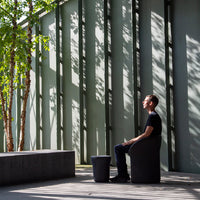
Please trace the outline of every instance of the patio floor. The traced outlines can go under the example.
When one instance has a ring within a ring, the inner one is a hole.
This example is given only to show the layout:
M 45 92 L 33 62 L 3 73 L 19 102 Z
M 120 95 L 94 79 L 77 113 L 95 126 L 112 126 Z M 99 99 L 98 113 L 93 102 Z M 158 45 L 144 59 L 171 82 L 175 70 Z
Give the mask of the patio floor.
M 138 200 L 149 199 L 147 200 L 166 199 L 184 199 L 188 200 L 193 199 L 200 199 L 200 175 L 192 174 L 169 172 L 162 172 L 161 180 L 161 184 L 139 184 L 125 183 L 121 184 L 107 183 L 98 183 L 94 182 L 93 178 L 92 167 L 77 167 L 76 170 L 76 177 L 64 179 L 41 182 L 31 183 L 27 184 L 10 186 L 0 187 L 0 200 L 41 200 L 52 199 L 61 200 L 65 199 L 76 200 L 82 199 L 83 200 L 89 200 L 93 199 L 98 200 L 132 200 L 130 199 Z M 116 175 L 116 168 L 111 168 L 111 176 Z

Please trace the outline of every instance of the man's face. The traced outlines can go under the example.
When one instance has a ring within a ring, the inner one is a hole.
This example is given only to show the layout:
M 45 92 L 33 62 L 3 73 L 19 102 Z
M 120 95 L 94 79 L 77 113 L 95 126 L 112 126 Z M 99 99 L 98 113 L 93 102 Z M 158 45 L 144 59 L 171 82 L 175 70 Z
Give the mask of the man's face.
M 149 107 L 150 103 L 149 97 L 146 97 L 142 103 L 143 104 L 143 108 L 146 109 Z

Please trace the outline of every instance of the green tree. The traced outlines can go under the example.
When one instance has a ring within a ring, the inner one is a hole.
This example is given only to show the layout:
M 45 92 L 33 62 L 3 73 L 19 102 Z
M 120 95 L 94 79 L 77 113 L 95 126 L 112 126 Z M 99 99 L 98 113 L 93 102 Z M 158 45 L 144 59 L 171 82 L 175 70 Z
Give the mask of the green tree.
M 26 112 L 26 107 L 29 94 L 31 81 L 30 78 L 30 74 L 32 59 L 32 53 L 34 49 L 37 42 L 42 42 L 46 50 L 48 49 L 47 45 L 48 41 L 47 37 L 41 35 L 37 37 L 33 35 L 33 25 L 39 22 L 37 12 L 40 9 L 44 9 L 48 11 L 52 10 L 55 6 L 52 0 L 0 0 L 0 102 L 1 116 L 3 117 L 4 125 L 4 129 L 6 133 L 7 145 L 7 151 L 14 151 L 12 128 L 12 116 L 13 94 L 15 89 L 19 88 L 23 90 L 23 95 L 21 117 L 21 127 L 18 150 L 22 151 L 24 147 L 25 128 Z M 27 29 L 24 29 L 19 22 L 25 17 L 27 21 Z

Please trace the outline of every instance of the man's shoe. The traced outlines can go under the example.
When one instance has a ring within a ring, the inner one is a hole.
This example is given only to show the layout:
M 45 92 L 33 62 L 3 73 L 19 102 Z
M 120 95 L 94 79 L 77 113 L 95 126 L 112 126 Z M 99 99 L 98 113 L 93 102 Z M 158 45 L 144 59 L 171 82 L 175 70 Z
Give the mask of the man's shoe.
M 110 178 L 110 181 L 113 183 L 127 183 L 130 179 L 129 175 L 125 176 L 120 176 L 118 175 L 112 178 Z

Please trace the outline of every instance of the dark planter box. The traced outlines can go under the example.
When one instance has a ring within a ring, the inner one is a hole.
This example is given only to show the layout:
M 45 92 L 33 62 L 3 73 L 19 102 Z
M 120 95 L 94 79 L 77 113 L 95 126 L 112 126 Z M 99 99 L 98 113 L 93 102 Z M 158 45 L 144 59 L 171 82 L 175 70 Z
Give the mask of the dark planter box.
M 11 152 L 9 153 L 0 153 L 0 185 L 17 184 L 27 182 L 46 180 L 54 179 L 71 177 L 75 176 L 75 151 L 59 150 L 39 150 L 37 151 Z

